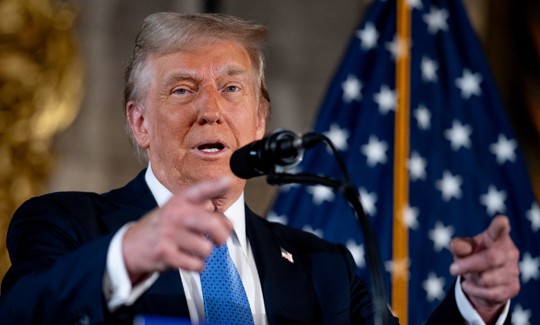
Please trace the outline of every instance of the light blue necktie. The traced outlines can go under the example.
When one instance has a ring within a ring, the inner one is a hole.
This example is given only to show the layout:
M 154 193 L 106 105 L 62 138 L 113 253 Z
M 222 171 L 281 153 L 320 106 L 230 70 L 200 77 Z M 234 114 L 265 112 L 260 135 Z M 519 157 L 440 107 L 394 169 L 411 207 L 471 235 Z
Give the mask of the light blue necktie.
M 254 323 L 248 299 L 237 269 L 231 259 L 226 244 L 218 247 L 214 247 L 213 253 L 207 258 L 205 268 L 201 274 L 201 282 L 206 318 L 208 323 L 219 324 L 252 324 Z

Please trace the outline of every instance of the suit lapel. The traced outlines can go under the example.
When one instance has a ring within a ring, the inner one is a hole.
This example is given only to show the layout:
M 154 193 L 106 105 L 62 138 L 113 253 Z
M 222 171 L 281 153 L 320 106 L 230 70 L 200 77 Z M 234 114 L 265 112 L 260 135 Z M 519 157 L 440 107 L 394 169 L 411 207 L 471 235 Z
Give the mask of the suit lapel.
M 109 231 L 116 231 L 126 223 L 138 220 L 143 215 L 149 211 L 157 207 L 157 203 L 146 183 L 144 176 L 145 170 L 143 170 L 131 181 L 125 186 L 121 188 L 113 190 L 107 193 L 103 194 L 103 196 L 113 202 L 117 208 L 111 210 L 102 216 L 102 221 Z
M 246 230 L 255 260 L 261 283 L 265 303 L 265 307 L 269 323 L 293 323 L 297 324 L 308 323 L 312 324 L 317 321 L 316 316 L 319 309 L 309 274 L 309 262 L 297 251 L 271 229 L 275 226 L 253 213 L 246 206 Z

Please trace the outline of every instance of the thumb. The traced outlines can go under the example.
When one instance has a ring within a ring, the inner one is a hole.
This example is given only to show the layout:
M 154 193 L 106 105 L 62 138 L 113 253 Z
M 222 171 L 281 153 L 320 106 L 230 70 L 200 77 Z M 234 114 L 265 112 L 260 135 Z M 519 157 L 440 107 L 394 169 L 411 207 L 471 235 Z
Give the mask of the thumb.
M 457 258 L 462 258 L 468 256 L 473 253 L 476 246 L 476 244 L 473 238 L 466 237 L 462 238 L 458 237 L 451 240 L 450 245 L 450 249 L 453 255 Z

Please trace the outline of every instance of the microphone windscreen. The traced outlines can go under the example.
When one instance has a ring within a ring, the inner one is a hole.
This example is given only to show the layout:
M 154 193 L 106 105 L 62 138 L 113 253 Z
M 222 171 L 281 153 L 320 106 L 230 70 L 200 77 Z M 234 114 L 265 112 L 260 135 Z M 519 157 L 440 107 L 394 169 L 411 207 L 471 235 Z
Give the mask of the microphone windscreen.
M 258 171 L 254 165 L 254 159 L 250 159 L 252 155 L 257 155 L 256 150 L 252 150 L 253 145 L 249 145 L 236 150 L 232 155 L 230 161 L 230 167 L 233 173 L 238 177 L 244 179 L 248 179 L 259 176 L 265 174 L 259 171 Z

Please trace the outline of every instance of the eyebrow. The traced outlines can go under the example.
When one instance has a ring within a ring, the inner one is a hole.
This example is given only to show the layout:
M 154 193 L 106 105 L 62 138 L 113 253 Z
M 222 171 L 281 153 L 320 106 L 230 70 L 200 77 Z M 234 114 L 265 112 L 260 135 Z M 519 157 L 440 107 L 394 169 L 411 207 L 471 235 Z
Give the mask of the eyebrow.
M 170 75 L 166 78 L 162 84 L 165 88 L 167 88 L 172 85 L 179 81 L 185 81 L 183 80 L 192 81 L 194 82 L 201 79 L 199 78 L 198 78 L 192 74 L 187 72 L 175 72 Z
M 222 72 L 226 75 L 230 76 L 232 75 L 249 74 L 249 70 L 248 72 L 246 69 L 235 64 L 230 65 L 224 66 L 221 70 L 220 68 L 220 72 Z
M 249 69 L 246 69 L 245 67 L 235 64 L 230 64 L 220 68 L 218 72 L 221 76 L 234 77 L 239 77 L 243 80 L 248 80 L 255 74 L 250 73 Z

